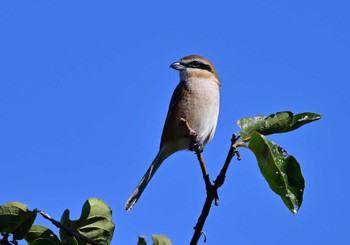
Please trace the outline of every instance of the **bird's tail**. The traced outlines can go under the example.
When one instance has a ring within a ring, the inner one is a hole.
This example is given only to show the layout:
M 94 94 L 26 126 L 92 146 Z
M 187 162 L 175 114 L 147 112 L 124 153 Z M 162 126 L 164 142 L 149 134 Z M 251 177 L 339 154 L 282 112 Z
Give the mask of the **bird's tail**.
M 150 166 L 137 186 L 127 201 L 125 205 L 125 209 L 128 211 L 131 210 L 138 200 L 148 184 L 155 173 L 158 169 L 162 163 L 170 154 L 166 153 L 166 151 L 164 148 L 160 150 Z

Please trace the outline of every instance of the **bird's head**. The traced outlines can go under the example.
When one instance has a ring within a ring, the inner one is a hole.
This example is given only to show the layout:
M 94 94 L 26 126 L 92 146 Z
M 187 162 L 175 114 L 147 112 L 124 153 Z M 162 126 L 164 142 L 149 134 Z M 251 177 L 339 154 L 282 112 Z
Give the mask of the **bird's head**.
M 170 67 L 176 70 L 180 71 L 180 79 L 182 80 L 186 80 L 189 78 L 199 78 L 214 79 L 221 87 L 220 82 L 218 75 L 214 66 L 209 60 L 201 56 L 197 55 L 190 55 L 182 58 L 178 61 L 171 64 Z

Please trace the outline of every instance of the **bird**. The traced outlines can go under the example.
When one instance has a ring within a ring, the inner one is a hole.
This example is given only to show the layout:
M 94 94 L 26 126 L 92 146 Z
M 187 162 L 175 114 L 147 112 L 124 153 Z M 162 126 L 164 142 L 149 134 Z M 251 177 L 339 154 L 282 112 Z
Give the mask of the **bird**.
M 180 81 L 176 87 L 172 95 L 163 129 L 159 150 L 155 158 L 139 183 L 125 204 L 125 209 L 128 211 L 132 209 L 138 200 L 153 176 L 166 158 L 181 150 L 190 150 L 192 141 L 189 135 L 188 130 L 181 121 L 183 119 L 187 122 L 191 129 L 197 133 L 198 144 L 204 147 L 213 137 L 216 129 L 219 112 L 221 83 L 214 65 L 207 59 L 198 55 L 188 55 L 171 64 L 170 67 L 180 72 Z

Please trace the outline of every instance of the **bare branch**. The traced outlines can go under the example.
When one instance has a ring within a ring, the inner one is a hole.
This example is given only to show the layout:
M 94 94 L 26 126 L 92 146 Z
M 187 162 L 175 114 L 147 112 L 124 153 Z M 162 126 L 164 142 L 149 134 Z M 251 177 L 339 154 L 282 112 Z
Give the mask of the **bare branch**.
M 230 148 L 224 164 L 219 174 L 214 182 L 214 185 L 210 182 L 209 175 L 206 168 L 202 153 L 203 149 L 203 145 L 199 143 L 198 133 L 191 128 L 186 119 L 182 118 L 180 120 L 188 130 L 188 134 L 192 141 L 189 146 L 190 150 L 195 151 L 198 160 L 200 164 L 201 169 L 205 183 L 207 195 L 202 211 L 198 219 L 196 226 L 194 227 L 195 231 L 190 244 L 193 245 L 197 244 L 201 235 L 204 234 L 205 242 L 207 237 L 203 230 L 204 224 L 209 213 L 212 205 L 211 205 L 214 199 L 217 207 L 219 204 L 219 199 L 217 190 L 222 186 L 225 180 L 227 170 L 233 157 L 236 155 L 238 160 L 241 160 L 241 157 L 237 149 L 237 146 L 239 137 L 235 134 L 232 135 Z
M 190 144 L 190 150 L 195 151 L 198 161 L 199 161 L 203 177 L 203 178 L 205 182 L 207 193 L 211 187 L 212 184 L 210 182 L 209 176 L 202 154 L 203 149 L 203 145 L 199 144 L 199 140 L 197 132 L 192 129 L 186 120 L 187 119 L 181 118 L 180 120 L 184 125 L 187 128 L 189 136 L 190 137 L 192 141 Z
M 217 207 L 219 204 L 218 200 L 219 200 L 217 191 L 223 184 L 225 180 L 227 170 L 231 161 L 235 154 L 236 154 L 239 161 L 241 158 L 239 153 L 237 150 L 237 145 L 239 137 L 236 136 L 234 133 L 231 140 L 231 145 L 226 159 L 224 165 L 216 179 L 213 186 L 209 180 L 209 186 L 206 181 L 207 196 L 201 213 L 198 219 L 196 226 L 194 227 L 195 231 L 190 244 L 195 245 L 198 243 L 200 236 L 204 233 L 203 230 L 204 224 L 209 213 L 212 205 L 211 205 L 214 199 Z M 198 159 L 202 158 L 200 151 L 199 155 L 196 150 L 196 152 Z M 205 238 L 206 241 L 206 235 Z

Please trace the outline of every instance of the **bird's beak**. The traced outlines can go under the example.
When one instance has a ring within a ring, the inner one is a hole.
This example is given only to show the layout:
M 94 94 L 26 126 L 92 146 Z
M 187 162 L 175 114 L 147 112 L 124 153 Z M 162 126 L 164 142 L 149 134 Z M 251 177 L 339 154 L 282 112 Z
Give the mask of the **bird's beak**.
M 170 68 L 172 68 L 176 70 L 184 70 L 186 67 L 179 62 L 178 61 L 173 63 L 170 65 Z

